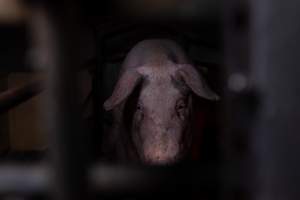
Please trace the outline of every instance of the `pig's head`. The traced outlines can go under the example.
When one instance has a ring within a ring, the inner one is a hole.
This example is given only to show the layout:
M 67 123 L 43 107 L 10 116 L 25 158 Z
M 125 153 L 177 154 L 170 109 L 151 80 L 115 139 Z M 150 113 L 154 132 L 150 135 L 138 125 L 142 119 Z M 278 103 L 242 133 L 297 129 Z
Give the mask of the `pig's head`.
M 119 80 L 116 85 L 112 95 L 104 104 L 105 110 L 111 110 L 126 100 L 133 92 L 135 88 L 139 85 L 141 86 L 136 101 L 130 126 L 131 131 L 129 136 L 138 155 L 141 161 L 148 164 L 169 164 L 180 160 L 185 154 L 189 148 L 191 141 L 192 135 L 189 130 L 190 130 L 192 111 L 192 96 L 195 95 L 210 100 L 217 100 L 218 96 L 210 89 L 201 75 L 196 71 L 192 65 L 177 65 L 173 65 L 161 67 L 149 66 L 144 66 L 123 72 Z

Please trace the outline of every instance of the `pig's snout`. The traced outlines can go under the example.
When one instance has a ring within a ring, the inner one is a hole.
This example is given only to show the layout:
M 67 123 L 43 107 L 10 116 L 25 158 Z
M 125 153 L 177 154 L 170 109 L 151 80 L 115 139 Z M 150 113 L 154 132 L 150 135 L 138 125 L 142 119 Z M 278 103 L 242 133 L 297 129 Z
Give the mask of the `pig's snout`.
M 160 145 L 158 146 L 151 147 L 149 148 L 144 150 L 144 162 L 148 164 L 157 165 L 161 165 L 174 163 L 177 159 L 179 154 L 179 149 L 178 145 Z

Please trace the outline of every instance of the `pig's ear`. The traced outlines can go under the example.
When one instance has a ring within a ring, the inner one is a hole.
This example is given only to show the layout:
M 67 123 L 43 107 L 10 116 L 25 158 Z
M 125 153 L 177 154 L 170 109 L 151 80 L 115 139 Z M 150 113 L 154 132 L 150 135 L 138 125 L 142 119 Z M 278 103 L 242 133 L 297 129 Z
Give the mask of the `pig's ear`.
M 201 74 L 191 65 L 187 64 L 182 64 L 184 65 L 179 65 L 179 67 L 177 71 L 176 70 L 175 78 L 182 81 L 198 96 L 209 100 L 213 100 L 215 101 L 219 100 L 219 96 L 211 89 L 210 88 Z
M 126 99 L 133 91 L 136 86 L 141 81 L 142 77 L 142 75 L 138 73 L 135 69 L 129 69 L 131 70 L 124 71 L 117 82 L 113 92 L 111 96 L 105 101 L 104 105 L 104 109 L 107 111 L 111 110 L 112 109 L 116 106 L 118 105 Z

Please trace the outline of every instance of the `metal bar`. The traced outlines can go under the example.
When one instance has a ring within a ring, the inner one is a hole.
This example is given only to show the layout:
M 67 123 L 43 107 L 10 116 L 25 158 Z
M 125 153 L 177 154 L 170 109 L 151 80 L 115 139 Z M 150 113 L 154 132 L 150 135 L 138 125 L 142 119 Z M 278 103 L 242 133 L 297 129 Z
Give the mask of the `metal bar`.
M 127 166 L 125 165 L 121 166 L 105 165 L 103 164 L 91 169 L 89 176 L 94 190 L 102 197 L 126 197 L 130 196 L 139 197 L 163 197 L 161 196 L 176 197 L 182 195 L 186 198 L 193 196 L 199 196 L 209 191 L 215 191 L 219 179 L 216 165 L 197 165 L 158 167 Z M 234 187 L 237 177 L 237 173 L 233 176 L 228 176 L 228 181 L 231 181 L 230 185 Z
M 40 81 L 35 81 L 25 85 L 12 88 L 0 93 L 0 114 L 7 111 L 12 108 L 24 102 L 37 95 L 42 91 L 43 91 L 43 82 L 39 80 Z
M 78 107 L 79 105 L 77 94 L 77 81 L 76 76 L 80 65 L 78 52 L 80 36 L 80 31 L 75 23 L 78 19 L 76 6 L 73 1 L 43 1 L 33 5 L 34 13 L 32 30 L 40 52 L 40 56 L 49 58 L 46 66 L 49 71 L 48 81 L 49 95 L 48 100 L 44 106 L 48 119 L 48 129 L 50 144 L 50 162 L 53 185 L 51 185 L 52 193 L 55 199 L 66 200 L 75 200 L 90 199 L 87 190 L 88 184 L 86 178 L 86 167 L 88 164 L 88 157 L 86 153 L 86 134 L 82 130 Z
M 221 72 L 223 85 L 224 85 L 222 110 L 224 114 L 221 119 L 223 124 L 222 129 L 221 141 L 222 149 L 223 164 L 230 162 L 239 162 L 249 166 L 249 171 L 241 175 L 239 186 L 233 189 L 228 187 L 225 180 L 222 184 L 221 199 L 251 199 L 254 178 L 255 172 L 254 164 L 255 160 L 253 159 L 251 145 L 251 129 L 254 120 L 258 104 L 258 100 L 249 77 L 251 70 L 249 63 L 250 61 L 250 40 L 249 33 L 250 29 L 249 22 L 249 13 L 250 15 L 249 1 L 230 0 L 223 3 L 223 12 L 224 16 L 223 20 L 224 42 L 224 60 L 226 68 Z
M 253 32 L 251 32 L 252 40 L 252 78 L 256 87 L 259 91 L 262 99 L 261 108 L 255 125 L 252 139 L 253 143 L 253 150 L 257 159 L 258 179 L 256 199 L 267 199 L 278 200 L 284 199 L 295 200 L 300 198 L 300 192 L 299 188 L 300 184 L 300 144 L 299 135 L 300 109 L 299 105 L 300 99 L 300 89 L 299 85 L 300 63 L 299 57 L 300 47 L 300 24 L 294 19 L 299 19 L 300 15 L 299 9 L 300 2 L 295 0 L 283 2 L 279 0 L 253 0 L 251 6 L 253 8 L 252 23 Z
M 24 194 L 22 195 L 30 194 L 30 195 L 39 193 L 40 194 L 44 194 L 48 191 L 49 187 L 49 169 L 44 166 L 37 166 L 5 165 L 0 167 L 0 195 L 17 194 Z
M 238 166 L 235 164 L 229 165 L 221 169 L 217 168 L 215 164 L 190 165 L 182 166 L 155 167 L 120 165 L 114 165 L 101 163 L 89 168 L 88 180 L 94 191 L 101 196 L 112 197 L 117 197 L 129 195 L 149 197 L 149 195 L 155 196 L 162 195 L 176 196 L 181 194 L 186 196 L 204 193 L 207 191 L 215 191 L 219 178 L 219 172 L 224 173 L 223 176 L 229 188 L 235 188 L 239 185 L 240 179 L 240 174 L 248 171 L 247 166 Z M 50 192 L 52 181 L 53 171 L 49 166 L 43 165 L 32 166 L 12 165 L 0 166 L 0 195 L 11 194 L 44 194 Z

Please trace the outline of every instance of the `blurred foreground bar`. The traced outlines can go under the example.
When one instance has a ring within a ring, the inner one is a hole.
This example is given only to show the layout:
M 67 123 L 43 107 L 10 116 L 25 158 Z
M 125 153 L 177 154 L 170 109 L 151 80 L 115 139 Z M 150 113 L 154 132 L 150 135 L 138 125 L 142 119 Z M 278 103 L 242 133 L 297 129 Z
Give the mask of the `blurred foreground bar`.
M 48 72 L 47 75 L 46 87 L 48 88 L 49 94 L 43 108 L 47 118 L 46 126 L 49 137 L 49 147 L 50 162 L 49 167 L 51 175 L 50 194 L 52 198 L 59 200 L 76 200 L 89 199 L 87 191 L 88 190 L 87 175 L 88 157 L 85 146 L 87 144 L 85 139 L 86 135 L 82 130 L 78 107 L 79 103 L 76 73 L 80 67 L 78 59 L 80 31 L 76 23 L 78 19 L 77 7 L 75 2 L 66 0 L 62 1 L 52 0 L 54 1 L 38 1 L 32 3 L 33 15 L 31 25 L 34 42 L 39 53 L 36 58 L 36 64 L 45 66 Z
M 0 195 L 17 194 L 27 195 L 36 194 L 43 194 L 48 191 L 49 185 L 49 171 L 47 167 L 41 166 L 31 166 L 9 165 L 4 165 L 0 167 Z
M 252 79 L 261 96 L 261 107 L 257 119 L 257 123 L 253 128 L 253 151 L 257 160 L 256 167 L 258 171 L 258 179 L 257 191 L 255 199 L 290 200 L 296 200 L 300 199 L 300 116 L 300 86 L 299 82 L 300 68 L 300 24 L 298 20 L 300 17 L 300 1 L 294 0 L 287 1 L 275 0 L 253 0 L 251 6 L 253 9 L 252 28 L 253 26 L 252 37 Z
M 126 196 L 143 197 L 152 197 L 163 196 L 174 197 L 181 195 L 188 197 L 194 195 L 199 196 L 217 190 L 219 175 L 219 169 L 214 165 L 198 165 L 194 164 L 189 166 L 167 166 L 163 167 L 135 166 L 102 165 L 97 166 L 91 170 L 90 179 L 94 190 L 99 196 L 106 197 L 122 197 Z
M 100 164 L 91 168 L 88 178 L 94 192 L 101 196 L 112 197 L 129 196 L 127 195 L 147 197 L 151 195 L 155 196 L 160 195 L 170 195 L 168 196 L 202 194 L 211 191 L 216 191 L 218 184 L 220 175 L 222 176 L 229 188 L 234 188 L 239 185 L 241 174 L 247 172 L 245 166 L 232 165 L 222 169 L 216 168 L 216 164 L 208 165 L 199 165 L 164 167 L 148 167 L 138 166 L 118 165 Z M 51 185 L 53 180 L 52 176 L 56 177 L 51 168 L 44 166 L 36 166 L 6 165 L 0 167 L 0 195 L 11 194 L 47 194 L 51 189 Z M 241 172 L 241 169 L 246 170 Z

